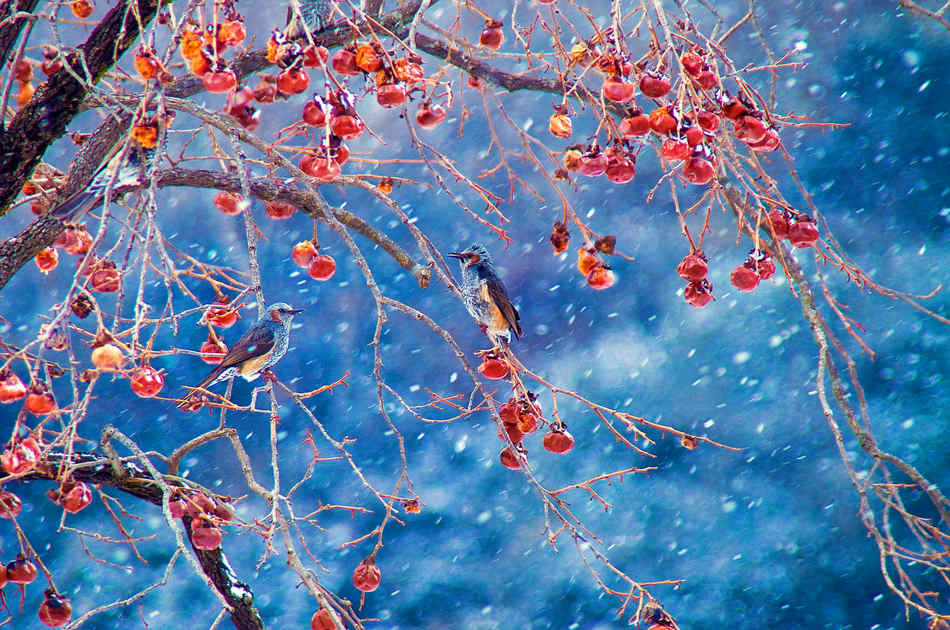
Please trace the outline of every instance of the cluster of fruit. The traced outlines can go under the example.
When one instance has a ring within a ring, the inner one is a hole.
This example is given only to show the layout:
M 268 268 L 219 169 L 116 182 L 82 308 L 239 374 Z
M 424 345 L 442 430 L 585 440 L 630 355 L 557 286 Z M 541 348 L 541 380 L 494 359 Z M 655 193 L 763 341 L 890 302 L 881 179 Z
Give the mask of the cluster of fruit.
M 61 627 L 70 621 L 72 614 L 72 607 L 69 599 L 62 596 L 50 587 L 44 591 L 44 600 L 40 605 L 38 611 L 38 617 L 43 624 L 48 627 Z M 38 569 L 35 563 L 20 552 L 14 560 L 4 565 L 0 563 L 0 589 L 8 583 L 16 584 L 20 588 L 25 590 L 25 586 L 33 582 L 38 575 Z M 0 517 L 11 518 L 4 511 L 4 497 L 0 494 Z M 2 589 L 0 591 L 0 599 L 2 599 Z M 7 609 L 12 616 L 12 612 Z
M 550 452 L 558 454 L 566 454 L 574 448 L 574 438 L 563 423 L 546 423 L 543 418 L 542 411 L 534 395 L 529 395 L 529 399 L 512 397 L 500 406 L 498 412 L 507 436 L 519 451 L 526 452 L 523 443 L 524 437 L 537 431 L 542 423 L 549 424 L 549 431 L 542 440 L 543 447 Z M 509 446 L 501 451 L 499 458 L 502 465 L 510 469 L 519 469 L 521 465 L 516 453 Z M 504 441 L 504 436 L 499 432 L 498 437 Z
M 34 62 L 24 57 L 19 60 L 13 68 L 13 77 L 19 83 L 16 95 L 17 106 L 21 108 L 31 100 L 36 90 L 34 83 Z M 56 48 L 46 47 L 43 52 L 44 60 L 40 63 L 40 67 L 44 74 L 49 77 L 63 67 L 63 62 Z
M 606 101 L 627 109 L 618 124 L 611 119 L 605 127 L 613 138 L 609 147 L 603 149 L 596 143 L 569 146 L 562 157 L 563 170 L 555 171 L 555 177 L 566 178 L 569 171 L 590 177 L 605 175 L 612 183 L 623 184 L 634 178 L 636 155 L 650 136 L 654 137 L 659 145 L 660 154 L 668 165 L 681 165 L 680 173 L 685 181 L 698 185 L 708 184 L 715 176 L 717 168 L 716 150 L 723 119 L 733 122 L 733 135 L 755 152 L 775 151 L 780 145 L 779 133 L 766 120 L 766 113 L 755 108 L 741 91 L 739 98 L 732 98 L 724 89 L 711 59 L 699 49 L 688 50 L 679 58 L 681 86 L 660 70 L 650 71 L 588 44 L 576 44 L 569 53 L 571 64 L 594 68 L 605 75 L 601 87 L 601 94 Z M 549 118 L 549 132 L 556 137 L 569 138 L 573 132 L 573 124 L 565 105 L 555 105 L 555 113 Z M 653 101 L 655 106 L 648 114 L 636 107 L 634 101 L 638 89 L 643 96 Z
M 30 435 L 21 439 L 16 439 L 9 443 L 0 456 L 4 472 L 11 475 L 20 475 L 28 473 L 36 467 L 41 457 L 42 445 L 37 439 Z M 88 485 L 82 482 L 63 481 L 57 489 L 48 491 L 47 496 L 66 511 L 73 514 L 77 513 L 92 503 L 92 494 Z M 15 517 L 20 512 L 21 502 L 17 496 L 7 491 L 0 491 L 0 516 L 7 518 Z
M 794 247 L 799 249 L 812 247 L 818 241 L 819 233 L 814 221 L 806 215 L 778 209 L 774 209 L 763 215 L 763 226 L 767 228 L 776 241 L 789 240 Z M 702 251 L 696 250 L 683 258 L 677 268 L 678 275 L 689 283 L 684 289 L 684 299 L 691 305 L 698 308 L 704 307 L 713 299 L 711 283 L 707 279 L 708 271 L 707 258 Z M 748 292 L 753 291 L 762 280 L 767 280 L 773 277 L 777 269 L 775 262 L 772 258 L 761 251 L 752 250 L 744 262 L 732 270 L 730 277 L 731 284 L 741 291 Z
M 224 504 L 209 497 L 201 492 L 185 492 L 181 491 L 169 500 L 169 510 L 172 517 L 176 519 L 188 518 L 191 531 L 191 540 L 194 548 L 204 550 L 213 550 L 220 547 L 223 535 L 221 526 L 233 520 L 234 516 L 230 508 Z
M 530 394 L 530 400 L 513 397 L 499 407 L 499 414 L 508 437 L 517 448 L 523 450 L 522 443 L 525 435 L 536 432 L 544 421 L 540 407 L 536 401 L 536 396 Z M 542 440 L 544 448 L 551 452 L 561 454 L 569 452 L 574 447 L 574 438 L 567 430 L 563 423 L 549 423 L 550 430 Z M 488 379 L 504 379 L 510 374 L 511 368 L 504 358 L 493 351 L 482 352 L 482 361 L 478 368 L 479 372 Z M 500 462 L 506 467 L 512 469 L 520 469 L 520 462 L 509 446 L 500 452 Z M 504 436 L 499 432 L 498 437 L 503 440 Z
M 309 241 L 302 241 L 298 243 L 293 247 L 291 255 L 292 259 L 297 266 L 307 270 L 308 274 L 314 279 L 320 281 L 327 281 L 334 275 L 336 268 L 336 263 L 332 256 L 319 253 L 319 246 L 314 239 Z
M 0 457 L 4 471 L 9 474 L 22 474 L 27 473 L 34 468 L 39 459 L 42 447 L 35 438 L 29 436 L 9 445 Z M 72 608 L 69 599 L 62 597 L 54 589 L 47 589 L 38 611 L 39 620 L 48 627 L 59 627 L 66 624 L 71 618 Z M 0 590 L 9 582 L 17 585 L 22 589 L 36 579 L 39 573 L 38 568 L 28 555 L 19 552 L 14 560 L 4 565 L 0 562 Z M 81 482 L 65 482 L 56 490 L 50 490 L 47 494 L 53 501 L 71 513 L 76 513 L 90 504 L 92 499 L 91 492 L 88 486 Z M 22 511 L 22 500 L 11 492 L 0 489 L 0 518 L 15 519 Z
M 237 76 L 221 56 L 228 47 L 240 45 L 244 38 L 244 26 L 236 15 L 218 24 L 215 32 L 192 23 L 182 32 L 179 50 L 188 63 L 192 73 L 201 78 L 208 92 L 228 93 L 225 111 L 250 131 L 259 125 L 261 112 L 252 106 L 252 102 L 263 104 L 306 91 L 311 83 L 307 68 L 320 68 L 333 80 L 328 83 L 337 86 L 322 96 L 316 94 L 304 104 L 301 119 L 306 125 L 326 129 L 325 139 L 317 147 L 305 149 L 299 167 L 307 174 L 324 181 L 333 181 L 340 173 L 340 168 L 348 159 L 350 153 L 342 141 L 356 139 L 364 132 L 365 124 L 355 109 L 355 99 L 343 85 L 349 76 L 372 77 L 377 104 L 389 109 L 404 104 L 414 91 L 426 92 L 420 85 L 425 78 L 418 55 L 410 53 L 397 57 L 395 52 L 386 50 L 377 42 L 354 42 L 338 50 L 331 58 L 327 48 L 311 44 L 303 45 L 286 37 L 280 30 L 274 30 L 266 45 L 266 59 L 281 69 L 276 75 L 262 75 L 254 88 L 239 85 Z M 425 98 L 416 114 L 417 124 L 426 129 L 435 127 L 446 118 L 445 108 Z M 140 48 L 135 67 L 143 78 L 161 77 L 163 70 L 151 51 Z

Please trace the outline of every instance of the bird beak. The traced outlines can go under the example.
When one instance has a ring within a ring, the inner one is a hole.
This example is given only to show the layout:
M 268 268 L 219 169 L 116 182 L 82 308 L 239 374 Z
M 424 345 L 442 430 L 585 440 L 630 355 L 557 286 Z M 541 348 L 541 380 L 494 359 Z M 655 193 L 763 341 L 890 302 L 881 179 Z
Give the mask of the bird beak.
M 292 309 L 291 308 L 290 313 L 295 314 L 299 314 L 303 312 L 303 309 Z
M 458 252 L 451 252 L 447 254 L 447 255 L 454 258 L 461 259 L 465 257 L 465 254 Z

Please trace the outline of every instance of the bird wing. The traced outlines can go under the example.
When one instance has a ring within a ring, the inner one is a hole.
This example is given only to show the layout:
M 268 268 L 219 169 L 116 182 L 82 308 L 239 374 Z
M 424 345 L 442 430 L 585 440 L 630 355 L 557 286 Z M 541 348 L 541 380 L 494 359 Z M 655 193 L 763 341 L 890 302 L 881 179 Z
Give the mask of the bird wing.
M 272 350 L 277 337 L 271 327 L 255 325 L 236 342 L 218 366 L 222 371 L 227 368 L 241 365 L 250 359 L 268 354 Z
M 59 219 L 64 222 L 70 222 L 84 215 L 95 206 L 102 202 L 101 196 L 84 189 L 78 191 L 51 210 L 50 215 Z
M 305 36 L 305 29 L 312 34 L 322 30 L 329 22 L 333 12 L 333 8 L 329 0 L 299 0 L 297 4 L 299 9 L 299 19 L 298 13 L 290 3 L 287 8 L 287 25 L 282 33 L 289 39 L 296 39 Z
M 114 182 L 115 189 L 137 184 L 141 162 L 140 150 L 147 154 L 149 150 L 142 150 L 136 143 L 123 152 L 124 144 L 118 141 L 109 151 L 93 178 L 84 188 L 75 193 L 51 210 L 50 215 L 60 219 L 64 222 L 70 222 L 80 218 L 103 201 L 105 191 L 109 184 Z
M 256 357 L 265 356 L 273 349 L 276 340 L 276 336 L 273 330 L 266 326 L 254 326 L 242 336 L 228 352 L 222 360 L 177 406 L 182 409 L 186 408 L 195 393 L 212 383 L 224 372 L 230 368 L 235 367 L 239 368 L 247 361 Z
M 496 304 L 509 327 L 518 339 L 524 334 L 520 324 L 520 316 L 517 310 L 512 303 L 508 296 L 505 288 L 501 281 L 495 276 L 488 276 L 485 280 L 488 293 L 493 304 Z

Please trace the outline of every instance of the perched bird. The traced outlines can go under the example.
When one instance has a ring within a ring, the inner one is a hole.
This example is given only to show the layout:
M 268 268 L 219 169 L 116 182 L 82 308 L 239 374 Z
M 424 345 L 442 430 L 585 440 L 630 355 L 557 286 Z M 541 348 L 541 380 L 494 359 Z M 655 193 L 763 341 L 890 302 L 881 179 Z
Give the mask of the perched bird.
M 333 0 L 291 0 L 287 8 L 287 24 L 282 33 L 289 39 L 296 39 L 304 37 L 307 30 L 312 34 L 321 30 L 330 23 L 333 13 Z M 293 8 L 295 3 L 299 9 L 299 13 Z
M 192 403 L 193 398 L 203 389 L 222 381 L 241 375 L 246 381 L 252 381 L 282 358 L 288 349 L 291 323 L 294 316 L 302 311 L 282 302 L 271 304 L 257 321 L 234 345 L 226 354 L 222 360 L 177 406 L 182 409 L 188 408 Z
M 49 215 L 59 219 L 64 222 L 72 222 L 78 220 L 87 212 L 103 202 L 107 189 L 111 185 L 113 191 L 118 192 L 120 188 L 140 186 L 141 180 L 156 152 L 155 146 L 147 148 L 135 141 L 129 143 L 119 142 L 111 149 L 111 153 L 88 185 L 51 209 Z
M 520 324 L 519 313 L 510 300 L 502 282 L 496 273 L 491 259 L 486 248 L 477 242 L 464 251 L 448 253 L 449 256 L 459 259 L 462 275 L 461 285 L 463 300 L 468 311 L 479 324 L 483 331 L 493 337 L 499 337 L 510 343 L 511 333 L 520 338 L 524 334 Z

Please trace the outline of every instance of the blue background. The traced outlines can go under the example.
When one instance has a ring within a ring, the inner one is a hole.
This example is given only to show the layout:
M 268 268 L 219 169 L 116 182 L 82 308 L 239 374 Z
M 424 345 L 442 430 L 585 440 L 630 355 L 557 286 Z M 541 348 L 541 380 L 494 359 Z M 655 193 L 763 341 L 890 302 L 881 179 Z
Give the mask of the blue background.
M 568 496 L 572 509 L 600 536 L 613 563 L 638 581 L 684 579 L 682 586 L 650 589 L 685 628 L 923 628 L 885 588 L 875 547 L 858 519 L 856 499 L 815 396 L 816 350 L 798 304 L 781 278 L 741 296 L 729 286 L 728 273 L 745 258 L 747 241 L 737 247 L 732 217 L 715 214 L 706 244 L 717 301 L 699 311 L 684 303 L 675 267 L 687 248 L 664 188 L 649 204 L 643 201 L 659 175 L 655 158 L 646 158 L 626 187 L 588 179 L 575 191 L 563 187 L 572 204 L 601 233 L 617 234 L 619 247 L 636 261 L 612 260 L 619 281 L 607 292 L 591 292 L 574 268 L 574 251 L 552 258 L 546 236 L 560 213 L 556 202 L 540 203 L 520 188 L 504 207 L 514 244 L 507 250 L 457 208 L 444 193 L 404 184 L 392 194 L 444 253 L 479 239 L 490 245 L 528 334 L 514 349 L 522 361 L 550 381 L 602 403 L 741 448 L 739 453 L 704 446 L 688 452 L 671 439 L 659 439 L 649 460 L 619 446 L 589 411 L 564 401 L 561 408 L 578 445 L 568 457 L 546 453 L 535 435 L 527 443 L 538 478 L 550 489 L 630 466 L 658 466 L 658 471 L 597 488 L 614 507 L 608 514 L 581 491 Z M 773 2 L 760 8 L 771 47 L 783 52 L 803 41 L 805 68 L 779 75 L 778 110 L 848 124 L 843 130 L 787 129 L 781 134 L 807 187 L 844 250 L 879 283 L 919 295 L 947 282 L 950 254 L 948 33 L 929 21 L 900 13 L 893 1 L 831 2 L 819 13 L 809 3 Z M 378 560 L 384 583 L 363 608 L 386 628 L 623 628 L 615 600 L 601 593 L 566 538 L 556 554 L 545 542 L 540 503 L 521 476 L 499 466 L 497 432 L 486 413 L 448 424 L 422 424 L 389 400 L 387 406 L 405 440 L 413 486 L 425 501 L 421 514 L 405 516 L 407 527 L 389 524 Z M 272 223 L 256 201 L 253 208 L 267 239 L 260 246 L 265 294 L 307 309 L 296 321 L 291 350 L 275 372 L 302 391 L 351 373 L 348 387 L 310 400 L 311 408 L 336 439 L 353 438 L 352 454 L 373 484 L 388 492 L 399 471 L 398 444 L 376 409 L 371 347 L 376 307 L 342 241 L 321 226 L 321 244 L 340 264 L 332 281 L 316 284 L 290 262 L 289 248 L 313 229 L 304 216 Z M 947 412 L 948 328 L 903 303 L 861 291 L 827 266 L 823 272 L 878 356 L 873 361 L 837 326 L 858 367 L 877 439 L 943 488 L 948 485 Z M 90 562 L 71 534 L 56 534 L 60 513 L 43 495 L 49 484 L 23 486 L 23 525 L 78 613 L 159 580 L 172 548 L 157 509 L 123 501 L 143 517 L 134 534 L 159 536 L 140 548 L 150 564 L 143 566 L 122 546 L 86 541 L 94 555 L 132 570 Z M 375 514 L 325 513 L 302 534 L 326 571 L 318 577 L 328 588 L 357 601 L 349 575 L 372 545 L 339 551 L 339 545 L 372 529 L 380 518 L 378 507 L 342 462 L 322 463 L 294 497 L 298 515 L 324 502 L 368 506 Z M 392 312 L 383 337 L 385 379 L 413 404 L 426 403 L 425 386 L 446 395 L 471 389 L 449 350 L 428 328 Z M 178 412 L 171 403 L 136 399 L 125 381 L 103 379 L 81 434 L 94 440 L 102 424 L 114 423 L 147 449 L 167 450 L 217 425 L 216 417 Z M 214 211 L 208 190 L 164 190 L 159 223 L 174 244 L 204 261 L 246 268 L 243 223 Z M 279 557 L 258 565 L 258 538 L 233 530 L 225 536 L 226 551 L 239 576 L 250 583 L 268 628 L 304 627 L 315 606 Z M 139 627 L 178 627 L 188 615 L 198 627 L 211 625 L 217 605 L 182 560 L 171 583 L 135 605 L 100 616 L 93 627 Z M 486 344 L 459 301 L 437 283 L 424 292 L 386 256 L 357 236 L 384 292 L 426 311 L 472 352 Z M 68 289 L 71 258 L 47 278 L 27 267 L 0 294 L 3 341 L 19 345 L 36 335 L 42 316 Z M 492 167 L 478 93 L 466 88 L 464 103 L 475 111 L 458 137 L 459 102 L 444 125 L 423 135 L 471 175 Z M 220 441 L 197 451 L 183 462 L 188 476 L 225 494 L 243 494 L 243 481 L 229 445 Z M 419 157 L 403 140 L 405 123 L 368 99 L 358 108 L 388 145 L 364 138 L 352 145 L 357 157 Z M 280 462 L 285 489 L 306 470 L 305 417 L 289 405 L 282 408 Z M 415 253 L 409 234 L 392 216 L 362 193 L 324 186 L 327 198 L 361 215 Z M 268 430 L 263 416 L 229 415 L 249 450 L 259 481 L 269 478 Z M 510 117 L 544 139 L 551 95 L 501 95 Z M 205 365 L 192 356 L 154 360 L 167 371 L 166 393 L 176 395 L 201 378 Z M 304 100 L 302 96 L 266 109 L 259 134 L 267 139 L 292 120 Z M 98 501 L 66 524 L 117 535 Z M 746 29 L 730 39 L 729 53 L 741 63 L 766 62 Z M 159 344 L 197 349 L 206 331 L 187 322 L 176 339 L 160 335 Z M 17 549 L 11 527 L 0 523 L 0 551 L 7 560 Z M 4 221 L 4 237 L 32 219 L 25 207 Z M 65 167 L 74 150 L 64 141 L 47 158 Z M 265 507 L 254 497 L 240 505 L 239 517 L 257 517 Z M 478 181 L 505 197 L 509 182 L 496 175 Z M 578 113 L 575 137 L 594 132 L 591 116 Z M 224 337 L 230 345 L 255 315 L 249 311 Z M 415 167 L 382 167 L 375 172 L 421 178 Z M 729 23 L 744 14 L 745 2 L 720 8 Z M 36 584 L 27 590 L 26 611 L 36 610 L 42 591 Z M 250 19 L 249 31 L 261 41 L 270 25 Z M 868 466 L 854 440 L 848 442 L 857 470 Z M 454 17 L 452 9 L 439 6 L 431 15 L 439 24 Z M 796 257 L 815 280 L 813 256 L 805 251 Z M 926 305 L 947 316 L 945 291 Z M 239 382 L 233 399 L 245 402 L 251 386 Z M 94 129 L 98 119 L 88 112 L 76 127 Z M 466 16 L 464 32 L 475 38 L 478 22 Z M 371 163 L 356 163 L 344 172 L 373 172 Z M 792 191 L 780 163 L 768 167 Z M 477 198 L 457 188 L 466 203 L 481 209 Z M 149 297 L 164 300 L 164 288 L 154 283 Z M 204 95 L 209 108 L 220 107 L 221 96 Z M 3 408 L 3 423 L 12 422 L 15 409 Z M 750 79 L 766 92 L 766 74 Z M 214 296 L 203 286 L 198 295 L 209 303 Z M 920 586 L 941 587 L 924 575 Z M 530 183 L 540 179 L 521 164 Z

